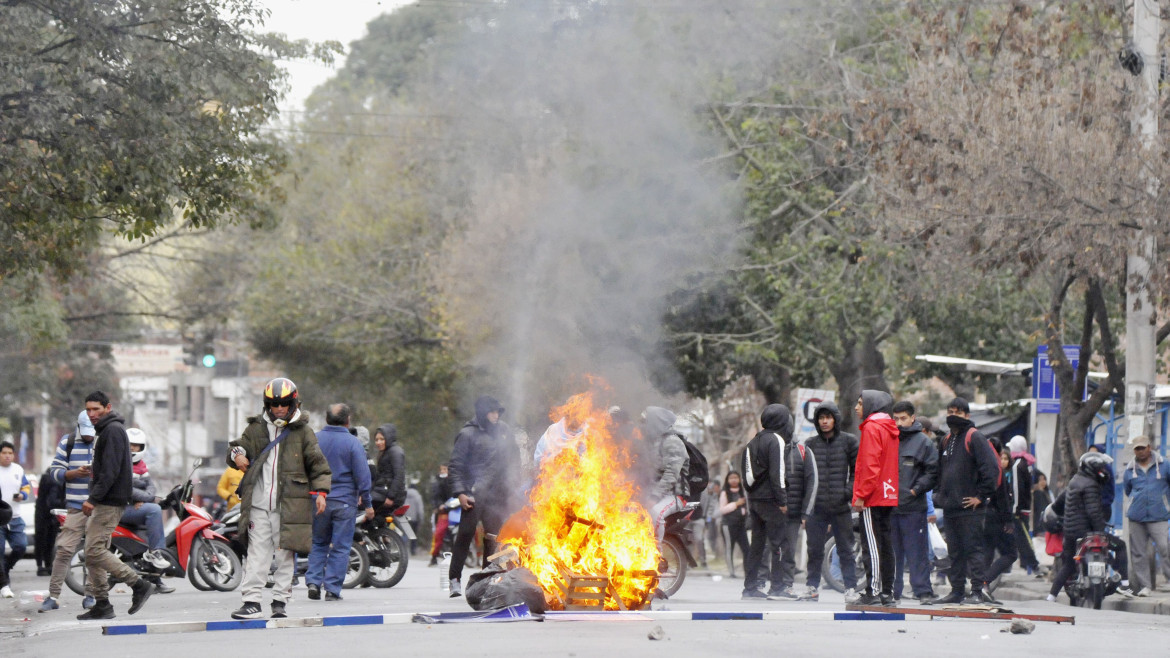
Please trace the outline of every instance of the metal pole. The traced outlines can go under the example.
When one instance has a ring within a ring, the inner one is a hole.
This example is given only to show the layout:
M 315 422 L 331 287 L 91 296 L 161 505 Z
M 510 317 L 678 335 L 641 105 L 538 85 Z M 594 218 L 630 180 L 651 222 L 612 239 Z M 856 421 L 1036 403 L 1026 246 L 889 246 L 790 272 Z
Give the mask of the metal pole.
M 190 397 L 186 371 L 180 371 L 178 391 L 180 406 L 179 411 L 180 433 L 180 447 L 181 463 L 178 471 L 180 475 L 185 474 L 189 462 L 187 439 L 187 418 L 189 414 L 190 404 Z

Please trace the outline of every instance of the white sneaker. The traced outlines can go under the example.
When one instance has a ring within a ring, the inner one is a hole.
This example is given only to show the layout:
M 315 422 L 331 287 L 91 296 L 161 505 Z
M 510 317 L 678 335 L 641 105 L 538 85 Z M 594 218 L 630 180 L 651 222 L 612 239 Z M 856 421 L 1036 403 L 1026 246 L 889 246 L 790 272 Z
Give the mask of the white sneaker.
M 14 598 L 14 593 L 10 586 L 5 586 L 0 589 L 0 597 L 7 598 Z
M 1046 600 L 1049 602 L 1056 602 L 1056 596 L 1051 594 L 1046 595 Z
M 846 603 L 854 603 L 858 601 L 860 597 L 853 588 L 847 588 L 844 593 L 844 599 Z
M 170 568 L 171 564 L 163 552 L 163 549 L 155 549 L 144 552 L 143 556 L 151 565 L 160 570 L 165 570 Z
M 1151 593 L 1149 588 L 1145 587 L 1140 588 L 1135 594 L 1135 596 L 1140 597 L 1148 597 Z

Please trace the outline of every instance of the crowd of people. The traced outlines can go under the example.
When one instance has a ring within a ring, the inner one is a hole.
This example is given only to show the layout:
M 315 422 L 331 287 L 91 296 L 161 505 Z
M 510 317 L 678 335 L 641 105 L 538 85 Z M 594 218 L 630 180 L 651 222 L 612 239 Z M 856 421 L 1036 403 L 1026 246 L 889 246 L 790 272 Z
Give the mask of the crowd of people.
M 847 601 L 863 605 L 893 605 L 910 596 L 923 604 L 996 603 L 989 586 L 1018 560 L 1027 573 L 1043 576 L 1031 539 L 1050 500 L 1064 527 L 1053 551 L 1071 555 L 1081 538 L 1106 526 L 1113 494 L 1111 460 L 1100 452 L 1087 451 L 1066 490 L 1053 500 L 1022 435 L 1004 444 L 983 434 L 971 421 L 969 403 L 957 397 L 947 406 L 946 433 L 939 432 L 906 401 L 895 401 L 888 393 L 866 389 L 854 404 L 860 434 L 844 431 L 842 413 L 833 402 L 821 402 L 813 412 L 815 433 L 802 442 L 795 440 L 793 414 L 782 404 L 769 404 L 760 415 L 760 428 L 726 477 L 692 487 L 690 475 L 698 468 L 673 411 L 648 406 L 636 432 L 623 409 L 610 409 L 614 424 L 635 441 L 640 488 L 658 539 L 662 540 L 666 519 L 692 501 L 700 502 L 694 528 L 696 553 L 706 567 L 707 549 L 722 544 L 730 576 L 736 577 L 735 548 L 741 553 L 744 599 L 818 600 L 827 539 L 834 538 Z M 309 555 L 305 578 L 309 599 L 340 600 L 356 523 L 408 503 L 418 524 L 422 497 L 407 484 L 405 455 L 392 422 L 376 428 L 371 446 L 368 432 L 351 426 L 354 411 L 343 402 L 327 406 L 324 428 L 314 433 L 293 381 L 277 377 L 263 389 L 263 410 L 230 445 L 217 491 L 229 507 L 240 506 L 239 533 L 247 549 L 237 619 L 263 618 L 262 595 L 272 579 L 270 617 L 285 617 L 292 594 L 296 554 Z M 132 587 L 130 615 L 140 610 L 152 594 L 173 591 L 156 575 L 140 573 L 110 552 L 111 533 L 120 522 L 143 527 L 148 547 L 142 558 L 162 571 L 171 565 L 157 493 L 144 458 L 149 440 L 141 429 L 129 428 L 103 392 L 91 393 L 73 431 L 60 439 L 52 465 L 43 476 L 37 507 L 66 509 L 63 523 L 45 523 L 47 548 L 37 534 L 38 575 L 51 577 L 42 612 L 56 610 L 71 560 L 83 544 L 87 575 L 81 620 L 113 618 L 108 576 Z M 429 564 L 436 566 L 449 540 L 448 580 L 451 597 L 462 596 L 463 569 L 480 524 L 485 562 L 506 519 L 524 503 L 520 448 L 496 399 L 484 395 L 454 439 L 450 461 L 441 465 L 430 490 L 433 530 Z M 1170 577 L 1167 524 L 1170 519 L 1170 465 L 1151 449 L 1148 437 L 1136 437 L 1134 461 L 1123 472 L 1137 589 L 1130 589 L 1125 543 L 1113 538 L 1122 595 L 1148 595 L 1155 556 Z M 0 596 L 12 597 L 7 573 L 25 553 L 25 527 L 16 504 L 32 495 L 11 443 L 0 442 L 0 539 L 13 547 L 0 572 Z M 534 465 L 565 449 L 585 450 L 586 425 L 565 417 L 549 427 L 535 446 Z M 940 597 L 932 588 L 932 535 L 945 537 L 950 591 Z M 804 587 L 796 587 L 796 558 L 803 529 L 807 557 Z M 1073 560 L 1064 560 L 1052 583 L 1051 600 L 1073 571 Z M 855 532 L 859 532 L 864 581 L 856 574 Z M 454 538 L 446 537 L 453 511 L 461 514 Z

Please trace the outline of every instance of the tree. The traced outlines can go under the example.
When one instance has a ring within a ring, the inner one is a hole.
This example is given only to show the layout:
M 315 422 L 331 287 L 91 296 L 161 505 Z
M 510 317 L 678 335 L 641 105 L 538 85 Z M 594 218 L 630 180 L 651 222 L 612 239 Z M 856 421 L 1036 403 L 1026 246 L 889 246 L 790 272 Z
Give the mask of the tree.
M 260 130 L 274 114 L 284 76 L 273 58 L 315 55 L 328 58 L 333 47 L 314 47 L 258 33 L 266 13 L 249 0 L 161 0 L 147 4 L 107 0 L 3 0 L 0 9 L 0 167 L 0 280 L 22 271 L 48 267 L 69 273 L 104 232 L 111 232 L 132 238 L 148 238 L 173 222 L 177 211 L 194 228 L 242 220 L 257 224 L 270 221 L 273 177 L 286 158 L 280 144 Z

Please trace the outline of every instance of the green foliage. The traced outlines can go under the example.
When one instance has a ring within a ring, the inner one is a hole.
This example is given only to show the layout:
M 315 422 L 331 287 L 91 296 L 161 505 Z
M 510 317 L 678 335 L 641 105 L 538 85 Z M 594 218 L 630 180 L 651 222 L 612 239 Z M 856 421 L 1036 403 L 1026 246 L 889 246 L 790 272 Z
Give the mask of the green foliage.
M 22 270 L 48 268 L 71 272 L 82 253 L 108 231 L 136 240 L 151 236 L 173 221 L 177 209 L 195 228 L 243 219 L 258 224 L 272 220 L 268 198 L 274 175 L 283 165 L 285 156 L 281 146 L 258 131 L 274 113 L 283 75 L 272 59 L 308 55 L 311 46 L 256 34 L 266 13 L 250 0 L 161 0 L 149 3 L 128 3 L 109 0 L 10 0 L 0 6 L 0 147 L 0 280 Z

